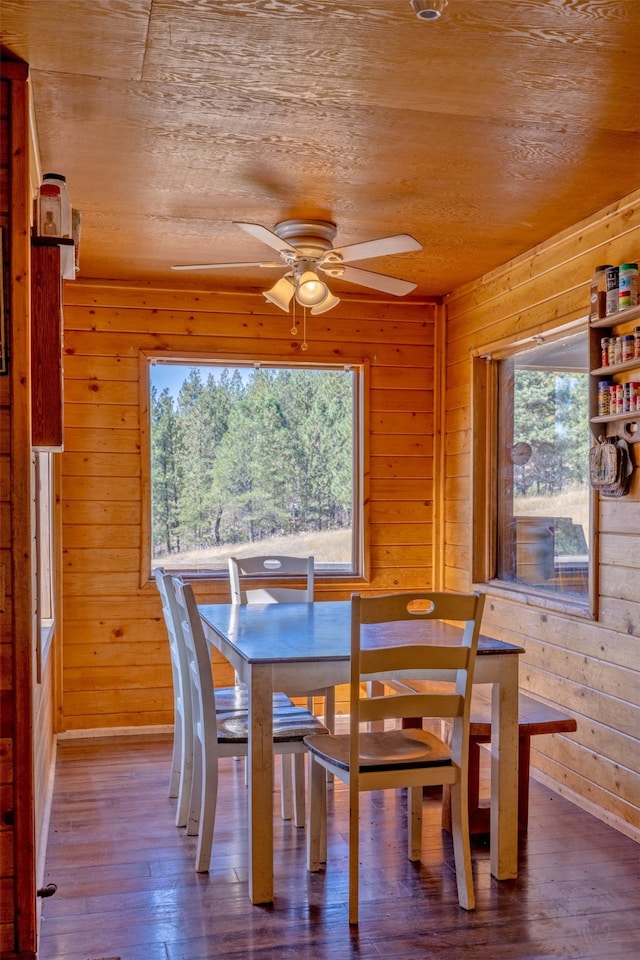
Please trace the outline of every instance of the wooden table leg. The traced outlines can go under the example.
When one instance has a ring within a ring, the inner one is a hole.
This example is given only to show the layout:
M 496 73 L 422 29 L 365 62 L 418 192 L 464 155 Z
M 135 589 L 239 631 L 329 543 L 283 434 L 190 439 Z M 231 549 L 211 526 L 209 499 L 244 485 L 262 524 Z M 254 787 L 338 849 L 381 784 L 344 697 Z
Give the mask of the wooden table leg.
M 249 678 L 250 696 L 249 740 L 248 744 L 249 838 L 249 894 L 253 904 L 271 903 L 273 899 L 273 753 L 272 670 L 270 665 L 252 665 Z
M 492 689 L 491 749 L 491 771 L 490 856 L 491 874 L 497 879 L 517 878 L 518 853 L 518 657 L 502 657 L 499 681 L 495 682 Z

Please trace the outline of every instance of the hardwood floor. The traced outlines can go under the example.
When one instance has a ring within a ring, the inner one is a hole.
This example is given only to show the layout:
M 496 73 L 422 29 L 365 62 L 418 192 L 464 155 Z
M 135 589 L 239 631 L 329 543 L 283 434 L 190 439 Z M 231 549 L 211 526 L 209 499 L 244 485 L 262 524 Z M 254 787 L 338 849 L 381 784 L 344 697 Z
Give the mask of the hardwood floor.
M 59 885 L 55 896 L 43 901 L 39 960 L 331 960 L 415 960 L 543 960 L 637 960 L 640 956 L 640 850 L 638 845 L 540 785 L 532 782 L 529 833 L 521 846 L 520 879 L 498 883 L 490 877 L 487 846 L 473 844 L 477 910 L 469 914 L 458 907 L 450 838 L 440 830 L 440 801 L 426 797 L 422 864 L 410 864 L 405 855 L 404 796 L 391 793 L 363 795 L 361 918 L 357 932 L 347 923 L 347 796 L 341 783 L 330 788 L 329 859 L 326 871 L 310 876 L 305 869 L 304 831 L 275 817 L 275 867 L 277 898 L 271 907 L 253 907 L 248 901 L 246 875 L 246 791 L 241 763 L 223 761 L 211 873 L 198 876 L 194 871 L 195 840 L 173 825 L 175 802 L 166 798 L 171 750 L 169 739 L 126 738 L 116 741 L 64 742 L 59 745 L 45 880 Z M 367 823 L 376 823 L 367 839 Z

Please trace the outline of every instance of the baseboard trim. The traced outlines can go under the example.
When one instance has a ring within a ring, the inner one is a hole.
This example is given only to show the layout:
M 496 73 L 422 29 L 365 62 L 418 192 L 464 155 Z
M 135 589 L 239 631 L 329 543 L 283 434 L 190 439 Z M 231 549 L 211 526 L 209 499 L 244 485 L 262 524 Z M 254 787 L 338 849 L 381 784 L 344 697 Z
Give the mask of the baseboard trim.
M 70 740 L 123 737 L 128 736 L 165 737 L 173 734 L 174 728 L 172 724 L 166 725 L 157 725 L 122 727 L 92 728 L 63 731 L 57 734 L 56 738 L 58 742 Z
M 578 807 L 634 841 L 640 844 L 640 826 L 636 826 L 608 811 L 545 774 L 531 766 L 531 777 L 545 786 L 567 799 Z

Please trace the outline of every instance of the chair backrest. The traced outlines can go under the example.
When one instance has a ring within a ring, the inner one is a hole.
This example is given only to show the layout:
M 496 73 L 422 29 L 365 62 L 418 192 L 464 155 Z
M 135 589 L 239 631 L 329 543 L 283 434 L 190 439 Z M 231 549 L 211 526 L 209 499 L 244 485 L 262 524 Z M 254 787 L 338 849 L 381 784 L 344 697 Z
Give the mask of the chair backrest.
M 230 557 L 228 561 L 232 604 L 261 603 L 312 602 L 314 595 L 314 558 L 276 555 L 265 555 L 243 558 Z M 285 585 L 288 578 L 297 580 L 296 584 Z M 274 585 L 269 584 L 270 579 L 275 581 Z
M 169 642 L 174 692 L 174 697 L 187 723 L 191 721 L 191 700 L 189 676 L 186 652 L 182 635 L 179 612 L 176 604 L 175 589 L 172 576 L 166 572 L 163 568 L 159 567 L 152 572 L 161 598 L 163 615 Z
M 452 718 L 451 758 L 458 764 L 465 762 L 468 752 L 468 730 L 472 680 L 485 595 L 429 592 L 415 592 L 372 597 L 352 596 L 350 716 L 351 750 L 350 762 L 352 771 L 358 767 L 358 736 L 361 724 L 390 719 L 417 718 Z M 437 681 L 432 692 L 381 693 L 377 684 L 373 689 L 373 695 L 362 697 L 362 684 L 375 679 L 384 682 L 384 678 L 397 680 L 424 679 Z
M 172 577 L 176 604 L 184 642 L 192 702 L 194 735 L 207 750 L 217 750 L 217 722 L 214 691 L 212 661 L 192 587 L 179 577 Z

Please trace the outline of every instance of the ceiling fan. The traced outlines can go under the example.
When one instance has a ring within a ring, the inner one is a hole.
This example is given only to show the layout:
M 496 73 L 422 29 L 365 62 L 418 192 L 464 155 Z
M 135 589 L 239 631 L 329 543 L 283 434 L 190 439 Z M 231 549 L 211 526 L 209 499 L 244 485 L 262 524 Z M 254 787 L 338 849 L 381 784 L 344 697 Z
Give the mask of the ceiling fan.
M 277 251 L 281 259 L 272 263 L 268 261 L 173 265 L 173 270 L 204 270 L 236 267 L 281 268 L 285 264 L 287 271 L 270 290 L 263 292 L 265 298 L 287 312 L 293 297 L 301 306 L 310 308 L 311 314 L 318 315 L 336 306 L 341 301 L 331 293 L 322 276 L 332 277 L 397 296 L 403 296 L 415 288 L 415 283 L 350 266 L 351 262 L 381 256 L 421 250 L 422 245 L 409 234 L 400 234 L 338 247 L 332 247 L 337 228 L 333 222 L 319 219 L 292 219 L 277 223 L 273 231 L 259 224 L 234 221 L 237 226 Z

